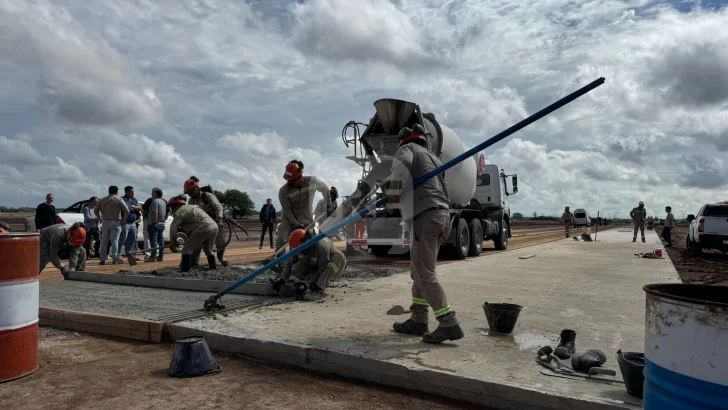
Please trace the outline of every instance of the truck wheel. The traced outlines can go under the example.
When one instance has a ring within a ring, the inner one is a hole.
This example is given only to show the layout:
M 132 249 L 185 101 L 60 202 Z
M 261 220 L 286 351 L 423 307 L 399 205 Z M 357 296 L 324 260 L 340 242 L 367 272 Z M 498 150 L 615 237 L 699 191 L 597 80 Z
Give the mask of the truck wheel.
M 475 257 L 480 255 L 482 251 L 483 237 L 483 230 L 482 225 L 479 219 L 474 219 L 469 222 L 470 238 L 470 245 L 469 249 L 468 256 Z
M 506 250 L 508 243 L 508 225 L 504 220 L 501 224 L 500 234 L 494 238 L 494 245 L 496 250 Z
M 690 250 L 691 255 L 696 257 L 701 256 L 702 252 L 702 249 L 699 244 L 694 241 L 690 241 L 688 237 L 688 240 L 690 244 L 689 250 Z
M 458 222 L 455 238 L 455 248 L 453 253 L 454 259 L 461 260 L 465 259 L 468 255 L 469 250 L 470 246 L 470 233 L 467 221 L 461 217 Z M 482 247 L 482 241 L 481 244 Z
M 371 248 L 373 254 L 378 257 L 385 257 L 389 255 L 389 252 L 392 247 L 391 245 L 374 245 L 369 247 Z

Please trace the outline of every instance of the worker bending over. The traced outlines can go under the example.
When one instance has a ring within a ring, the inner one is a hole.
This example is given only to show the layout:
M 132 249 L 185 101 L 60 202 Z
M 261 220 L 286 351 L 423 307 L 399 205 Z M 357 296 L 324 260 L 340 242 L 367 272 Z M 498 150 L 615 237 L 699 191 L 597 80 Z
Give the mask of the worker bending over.
M 173 215 L 173 220 L 170 229 L 170 238 L 177 238 L 178 231 L 182 231 L 186 234 L 187 238 L 182 250 L 180 269 L 181 272 L 188 272 L 192 268 L 193 256 L 198 251 L 204 251 L 207 257 L 208 263 L 210 269 L 216 269 L 216 263 L 215 256 L 212 251 L 214 242 L 218 234 L 218 225 L 202 208 L 196 205 L 187 205 L 183 197 L 178 196 L 171 199 L 168 203 L 169 208 Z
M 412 291 L 411 319 L 401 323 L 394 323 L 393 327 L 396 332 L 423 336 L 423 341 L 429 343 L 440 343 L 444 341 L 461 339 L 464 335 L 455 313 L 448 302 L 445 292 L 436 275 L 436 262 L 440 246 L 450 234 L 451 226 L 449 211 L 449 200 L 444 173 L 440 173 L 413 189 L 395 196 L 388 189 L 388 200 L 395 204 L 400 203 L 403 220 L 408 224 L 410 236 L 411 276 L 413 280 Z M 441 166 L 440 160 L 427 149 L 426 131 L 419 123 L 411 129 L 406 127 L 399 132 L 400 146 L 395 155 L 392 167 L 392 183 L 389 187 L 404 186 Z M 431 306 L 440 326 L 434 331 L 429 333 L 428 322 L 428 310 Z
M 60 271 L 64 278 L 67 278 L 69 270 L 80 271 L 85 271 L 86 251 L 83 247 L 86 239 L 86 231 L 85 227 L 82 223 L 78 222 L 72 225 L 62 224 L 58 224 L 47 227 L 40 230 L 40 251 L 39 274 L 50 261 Z M 71 247 L 69 262 L 69 267 L 64 266 L 59 255 L 60 250 Z
M 294 160 L 287 165 L 283 178 L 288 182 L 279 189 L 279 200 L 281 204 L 283 218 L 279 226 L 276 242 L 276 249 L 280 249 L 294 229 L 303 229 L 313 222 L 313 202 L 316 192 L 320 192 L 326 205 L 327 216 L 334 212 L 331 204 L 329 188 L 324 182 L 313 176 L 303 176 L 303 165 L 300 161 Z
M 325 237 L 313 245 L 286 262 L 281 276 L 275 285 L 279 287 L 283 285 L 293 276 L 306 283 L 307 288 L 301 297 L 307 301 L 317 301 L 325 296 L 325 290 L 329 284 L 330 280 L 337 278 L 346 268 L 346 259 L 343 253 L 337 249 L 329 238 Z M 315 236 L 312 230 L 296 229 L 291 234 L 288 239 L 290 250 L 294 249 Z
M 222 221 L 224 215 L 223 207 L 215 195 L 209 192 L 203 192 L 199 186 L 199 179 L 192 177 L 184 183 L 184 193 L 190 195 L 189 204 L 201 207 L 214 221 L 217 225 L 218 229 L 218 233 L 215 239 L 215 245 L 217 252 L 217 256 L 219 261 L 222 266 L 228 266 L 228 262 L 224 257 L 226 243 Z M 195 267 L 199 265 L 201 250 L 197 250 L 193 256 L 192 267 Z
M 636 242 L 638 229 L 640 230 L 642 242 L 646 242 L 645 235 L 645 222 L 647 214 L 643 201 L 639 201 L 638 207 L 631 209 L 630 216 L 634 223 L 633 239 L 632 242 Z
M 564 212 L 561 217 L 561 223 L 564 225 L 565 229 L 565 237 L 568 238 L 570 237 L 570 231 L 572 227 L 575 223 L 575 219 L 574 215 L 570 212 L 570 207 L 566 206 Z

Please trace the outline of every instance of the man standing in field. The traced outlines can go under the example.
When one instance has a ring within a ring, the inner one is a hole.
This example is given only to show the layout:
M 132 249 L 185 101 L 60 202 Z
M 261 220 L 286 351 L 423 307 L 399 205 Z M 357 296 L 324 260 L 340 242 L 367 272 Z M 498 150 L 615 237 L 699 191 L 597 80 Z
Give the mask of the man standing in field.
M 671 207 L 667 206 L 665 209 L 666 215 L 664 226 L 663 228 L 662 235 L 666 242 L 667 242 L 666 247 L 672 247 L 671 230 L 675 227 L 675 223 L 674 216 L 671 211 Z
M 575 223 L 575 219 L 574 215 L 570 212 L 570 207 L 566 206 L 564 212 L 561 217 L 561 223 L 564 224 L 565 230 L 565 237 L 568 238 L 570 237 L 570 232 L 571 228 Z
M 634 227 L 633 238 L 632 242 L 636 242 L 638 229 L 640 231 L 643 244 L 646 242 L 645 235 L 645 223 L 647 215 L 647 212 L 644 206 L 644 202 L 641 201 L 638 203 L 638 207 L 631 209 L 630 216 L 634 223 Z

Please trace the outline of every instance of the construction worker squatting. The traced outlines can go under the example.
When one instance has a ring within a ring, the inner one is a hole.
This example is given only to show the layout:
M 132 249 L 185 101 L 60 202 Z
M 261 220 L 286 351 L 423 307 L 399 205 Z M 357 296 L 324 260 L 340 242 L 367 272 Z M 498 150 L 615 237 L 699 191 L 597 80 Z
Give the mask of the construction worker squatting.
M 188 272 L 193 266 L 193 255 L 198 251 L 206 253 L 208 264 L 210 269 L 216 269 L 216 261 L 213 252 L 213 246 L 218 234 L 218 225 L 203 209 L 196 205 L 187 205 L 184 198 L 178 196 L 168 200 L 168 205 L 173 216 L 173 220 L 170 228 L 170 238 L 177 238 L 177 234 L 181 231 L 187 236 L 182 251 L 180 269 L 181 272 Z
M 42 272 L 46 265 L 50 262 L 59 270 L 65 279 L 67 279 L 69 270 L 80 271 L 85 271 L 86 251 L 83 246 L 86 240 L 86 231 L 85 227 L 82 223 L 78 222 L 72 225 L 62 224 L 58 224 L 47 227 L 40 230 L 40 250 L 39 273 Z M 61 250 L 71 247 L 68 268 L 62 262 L 59 253 Z

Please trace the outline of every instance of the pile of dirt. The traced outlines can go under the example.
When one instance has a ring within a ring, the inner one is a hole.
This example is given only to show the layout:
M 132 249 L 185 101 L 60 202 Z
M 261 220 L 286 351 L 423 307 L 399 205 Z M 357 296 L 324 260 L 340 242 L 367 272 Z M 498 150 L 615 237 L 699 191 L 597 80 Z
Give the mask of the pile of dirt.
M 227 267 L 218 266 L 215 270 L 208 269 L 207 265 L 203 265 L 188 272 L 179 272 L 176 267 L 165 267 L 148 271 L 135 272 L 131 271 L 119 271 L 118 274 L 142 276 L 148 276 L 165 277 L 187 279 L 199 279 L 225 281 L 236 281 L 243 278 L 256 271 L 262 265 L 250 264 L 234 264 Z M 340 284 L 346 283 L 372 280 L 381 277 L 388 277 L 396 274 L 409 273 L 408 269 L 385 267 L 348 266 L 337 281 Z M 271 271 L 266 271 L 253 279 L 250 283 L 270 283 L 279 277 L 278 273 Z M 332 283 L 332 287 L 337 285 Z
M 712 250 L 703 252 L 701 256 L 692 256 L 686 248 L 687 227 L 677 227 L 672 230 L 671 235 L 674 247 L 666 248 L 667 252 L 677 271 L 683 283 L 714 284 L 728 285 L 728 254 Z M 656 233 L 661 236 L 662 230 L 662 225 L 655 229 Z

